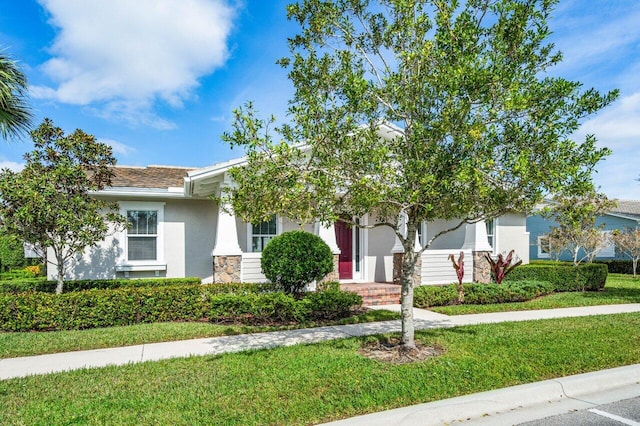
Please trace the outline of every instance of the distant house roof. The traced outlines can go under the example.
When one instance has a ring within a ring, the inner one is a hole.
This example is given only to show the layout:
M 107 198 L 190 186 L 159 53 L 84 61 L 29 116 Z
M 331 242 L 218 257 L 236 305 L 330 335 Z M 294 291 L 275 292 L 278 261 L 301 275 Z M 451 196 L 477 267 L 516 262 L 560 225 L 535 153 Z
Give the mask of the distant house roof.
M 610 212 L 612 214 L 629 218 L 637 220 L 640 220 L 640 201 L 634 200 L 617 200 L 618 204 L 617 207 L 612 208 Z
M 155 166 L 146 167 L 124 166 L 118 166 L 114 167 L 115 175 L 112 180 L 111 188 L 162 188 L 164 189 L 172 187 L 182 188 L 184 185 L 184 179 L 188 171 L 197 169 L 193 167 Z

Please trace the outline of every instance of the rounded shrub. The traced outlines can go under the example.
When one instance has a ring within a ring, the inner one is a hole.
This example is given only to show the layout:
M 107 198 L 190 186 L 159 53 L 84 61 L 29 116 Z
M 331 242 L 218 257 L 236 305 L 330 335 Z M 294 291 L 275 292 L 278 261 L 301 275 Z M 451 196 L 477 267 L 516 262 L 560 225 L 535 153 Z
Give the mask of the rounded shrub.
M 330 248 L 319 236 L 303 231 L 290 231 L 273 238 L 265 247 L 262 253 L 261 264 L 262 269 L 267 279 L 281 287 L 286 293 L 295 294 L 301 293 L 307 284 L 315 280 L 320 280 L 333 270 L 333 255 Z

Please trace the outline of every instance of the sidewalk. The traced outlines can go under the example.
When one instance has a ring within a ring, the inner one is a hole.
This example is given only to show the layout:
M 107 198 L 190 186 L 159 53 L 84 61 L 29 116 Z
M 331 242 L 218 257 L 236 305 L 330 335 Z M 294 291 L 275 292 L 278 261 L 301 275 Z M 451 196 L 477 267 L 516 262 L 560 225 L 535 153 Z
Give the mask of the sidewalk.
M 24 357 L 0 359 L 0 380 L 86 368 L 91 368 L 159 360 L 170 358 L 209 355 L 312 343 L 345 338 L 401 331 L 401 325 L 399 320 L 381 322 L 324 327 L 197 339 L 82 351 Z M 448 316 L 421 309 L 414 308 L 415 329 L 424 329 L 454 327 L 463 325 L 571 317 L 632 312 L 640 312 L 640 304 L 624 304 L 546 310 L 524 311 L 454 316 Z M 400 305 L 386 305 L 371 308 L 386 309 L 400 311 Z
M 630 398 L 640 395 L 640 364 L 550 380 L 390 410 L 328 423 L 335 426 L 386 425 L 419 426 L 454 424 L 493 425 L 511 425 Z M 63 371 L 160 360 L 168 358 L 207 355 L 320 342 L 329 340 L 401 331 L 400 320 L 240 335 L 169 342 L 16 358 L 0 359 L 0 380 Z M 636 312 L 640 312 L 640 304 L 627 304 L 545 310 L 449 316 L 414 308 L 415 329 L 445 328 L 473 324 L 491 323 Z M 400 305 L 387 305 L 373 308 L 400 311 Z

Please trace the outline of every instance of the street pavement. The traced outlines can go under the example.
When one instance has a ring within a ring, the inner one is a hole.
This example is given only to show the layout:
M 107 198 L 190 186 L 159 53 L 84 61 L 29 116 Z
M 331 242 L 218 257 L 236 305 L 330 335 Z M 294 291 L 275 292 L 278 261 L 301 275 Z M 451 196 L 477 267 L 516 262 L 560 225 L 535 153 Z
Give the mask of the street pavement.
M 579 410 L 621 411 L 626 409 L 606 406 L 601 410 L 600 405 L 631 399 L 629 410 L 638 410 L 636 397 L 640 396 L 640 364 L 630 366 L 556 379 L 391 410 L 330 423 L 334 425 L 392 425 L 413 426 L 462 424 L 513 425 Z M 357 324 L 187 340 L 25 357 L 0 359 L 0 380 L 86 368 L 92 368 L 160 360 L 169 358 L 208 355 L 320 342 L 329 340 L 401 331 L 400 320 Z M 626 304 L 585 307 L 452 316 L 448 316 L 421 309 L 414 309 L 415 329 L 445 328 L 465 325 L 624 313 L 629 312 L 640 312 L 640 304 Z M 577 425 L 596 416 L 596 424 L 639 424 L 635 423 L 601 423 L 605 421 L 617 421 L 592 411 L 580 414 Z M 399 310 L 401 305 L 386 305 L 372 308 Z M 530 423 L 534 425 L 553 425 L 566 423 Z M 620 418 L 628 418 L 623 411 Z

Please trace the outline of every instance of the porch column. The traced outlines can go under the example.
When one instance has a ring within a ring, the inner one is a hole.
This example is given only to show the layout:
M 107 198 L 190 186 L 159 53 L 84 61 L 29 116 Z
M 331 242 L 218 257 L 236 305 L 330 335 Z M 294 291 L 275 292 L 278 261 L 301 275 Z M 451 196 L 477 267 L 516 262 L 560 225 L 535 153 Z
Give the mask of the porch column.
M 466 224 L 465 233 L 465 240 L 461 250 L 472 250 L 473 272 L 473 281 L 480 283 L 491 283 L 491 274 L 489 262 L 485 259 L 486 254 L 492 255 L 493 250 L 488 241 L 485 220 L 474 223 Z
M 326 226 L 321 223 L 318 224 L 318 234 L 321 239 L 328 245 L 332 252 L 333 256 L 333 271 L 328 274 L 321 280 L 322 282 L 335 281 L 339 281 L 339 256 L 341 252 L 339 247 L 338 247 L 336 239 L 334 223 L 332 222 L 330 225 Z
M 230 205 L 226 204 L 223 206 L 218 206 L 218 214 L 216 232 L 215 243 L 212 253 L 213 259 L 214 279 L 214 283 L 241 282 L 241 271 L 242 251 L 238 243 L 236 220 L 235 216 L 232 212 Z

